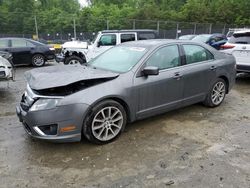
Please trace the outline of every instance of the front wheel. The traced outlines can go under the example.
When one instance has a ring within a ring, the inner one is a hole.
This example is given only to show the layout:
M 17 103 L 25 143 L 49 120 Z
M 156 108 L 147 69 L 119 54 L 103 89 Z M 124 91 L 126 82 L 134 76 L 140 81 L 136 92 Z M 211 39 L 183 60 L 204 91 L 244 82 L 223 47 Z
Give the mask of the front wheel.
M 82 65 L 82 64 L 86 63 L 86 60 L 79 57 L 75 55 L 73 55 L 71 56 L 66 58 L 65 62 L 63 63 L 66 65 L 73 65 L 78 64 Z
M 223 80 L 224 79 L 218 78 L 215 83 L 214 83 L 207 96 L 204 102 L 205 105 L 209 107 L 216 107 L 220 105 L 224 100 L 226 93 L 227 86 L 225 81 Z
M 45 63 L 45 59 L 43 55 L 39 54 L 35 54 L 32 58 L 32 65 L 36 67 L 42 67 Z
M 126 113 L 122 105 L 115 101 L 111 100 L 107 100 L 98 104 L 92 109 L 92 113 L 90 115 L 85 121 L 83 127 L 83 134 L 90 142 L 98 144 L 103 144 L 108 143 L 112 141 L 118 137 L 124 129 L 127 122 L 127 118 Z

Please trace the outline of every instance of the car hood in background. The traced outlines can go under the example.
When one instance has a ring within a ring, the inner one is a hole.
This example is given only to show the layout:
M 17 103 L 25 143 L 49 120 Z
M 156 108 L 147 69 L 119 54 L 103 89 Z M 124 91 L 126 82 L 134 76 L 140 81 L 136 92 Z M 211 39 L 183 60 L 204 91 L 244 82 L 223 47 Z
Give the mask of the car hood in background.
M 65 86 L 78 82 L 82 81 L 103 79 L 114 78 L 119 76 L 119 74 L 103 70 L 98 69 L 94 69 L 90 67 L 87 67 L 79 65 L 70 65 L 66 66 L 57 66 L 41 68 L 37 68 L 32 70 L 25 73 L 25 77 L 30 87 L 35 90 L 40 90 L 53 88 Z
M 61 46 L 64 48 L 80 48 L 87 49 L 88 47 L 88 43 L 87 42 L 77 41 L 70 41 L 65 43 Z

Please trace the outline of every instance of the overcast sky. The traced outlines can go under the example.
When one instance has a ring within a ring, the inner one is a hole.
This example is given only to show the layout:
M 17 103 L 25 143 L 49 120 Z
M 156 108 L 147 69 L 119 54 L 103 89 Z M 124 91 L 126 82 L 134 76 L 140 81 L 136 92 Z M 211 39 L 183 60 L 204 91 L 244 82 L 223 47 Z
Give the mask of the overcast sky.
M 81 5 L 82 7 L 83 5 L 83 7 L 88 5 L 86 1 L 87 0 L 78 0 Z

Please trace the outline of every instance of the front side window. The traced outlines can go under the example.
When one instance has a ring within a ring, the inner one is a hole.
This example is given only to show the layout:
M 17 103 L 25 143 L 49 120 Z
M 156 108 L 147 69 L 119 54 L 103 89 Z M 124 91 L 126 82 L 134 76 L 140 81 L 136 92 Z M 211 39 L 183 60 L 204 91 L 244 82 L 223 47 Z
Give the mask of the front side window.
M 186 64 L 190 64 L 204 61 L 208 61 L 209 60 L 214 59 L 213 55 L 207 50 L 204 48 L 200 46 L 196 45 L 183 45 L 184 50 L 186 59 Z
M 121 34 L 121 43 L 132 41 L 135 41 L 135 34 Z
M 0 48 L 7 48 L 8 46 L 8 44 L 9 40 L 5 39 L 1 39 L 0 42 Z
M 170 45 L 172 46 L 167 46 L 162 48 L 157 51 L 149 58 L 147 62 L 147 66 L 154 66 L 159 68 L 160 70 L 165 69 L 176 67 L 180 65 L 180 59 L 178 47 L 177 45 Z
M 116 46 L 105 52 L 99 56 L 87 63 L 91 66 L 102 69 L 121 73 L 127 72 L 133 68 L 140 60 L 148 50 L 147 49 L 142 47 Z
M 108 35 L 102 35 L 99 41 L 100 45 L 103 46 L 112 46 L 116 45 L 116 39 L 117 41 L 116 36 L 115 34 L 110 34 Z
M 26 40 L 22 39 L 13 39 L 11 40 L 12 44 L 12 47 L 27 47 L 27 43 Z

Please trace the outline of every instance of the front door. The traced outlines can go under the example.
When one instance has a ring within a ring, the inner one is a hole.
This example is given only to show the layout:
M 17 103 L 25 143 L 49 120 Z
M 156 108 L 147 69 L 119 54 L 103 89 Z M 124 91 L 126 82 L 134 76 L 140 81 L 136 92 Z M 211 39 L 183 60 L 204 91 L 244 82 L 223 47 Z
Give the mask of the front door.
M 99 39 L 93 48 L 93 49 L 88 51 L 87 55 L 88 60 L 90 60 L 101 54 L 109 49 L 114 46 L 117 45 L 117 34 L 103 34 Z
M 166 46 L 159 49 L 150 56 L 146 62 L 144 66 L 153 66 L 158 67 L 160 71 L 159 75 L 153 76 L 142 76 L 136 77 L 134 81 L 135 89 L 137 92 L 137 99 L 139 102 L 137 114 L 137 119 L 139 119 L 151 116 L 157 114 L 176 108 L 181 104 L 182 97 L 183 91 L 182 93 L 183 82 L 182 78 L 181 61 L 179 53 L 179 49 L 178 45 L 169 45 L 171 46 Z

